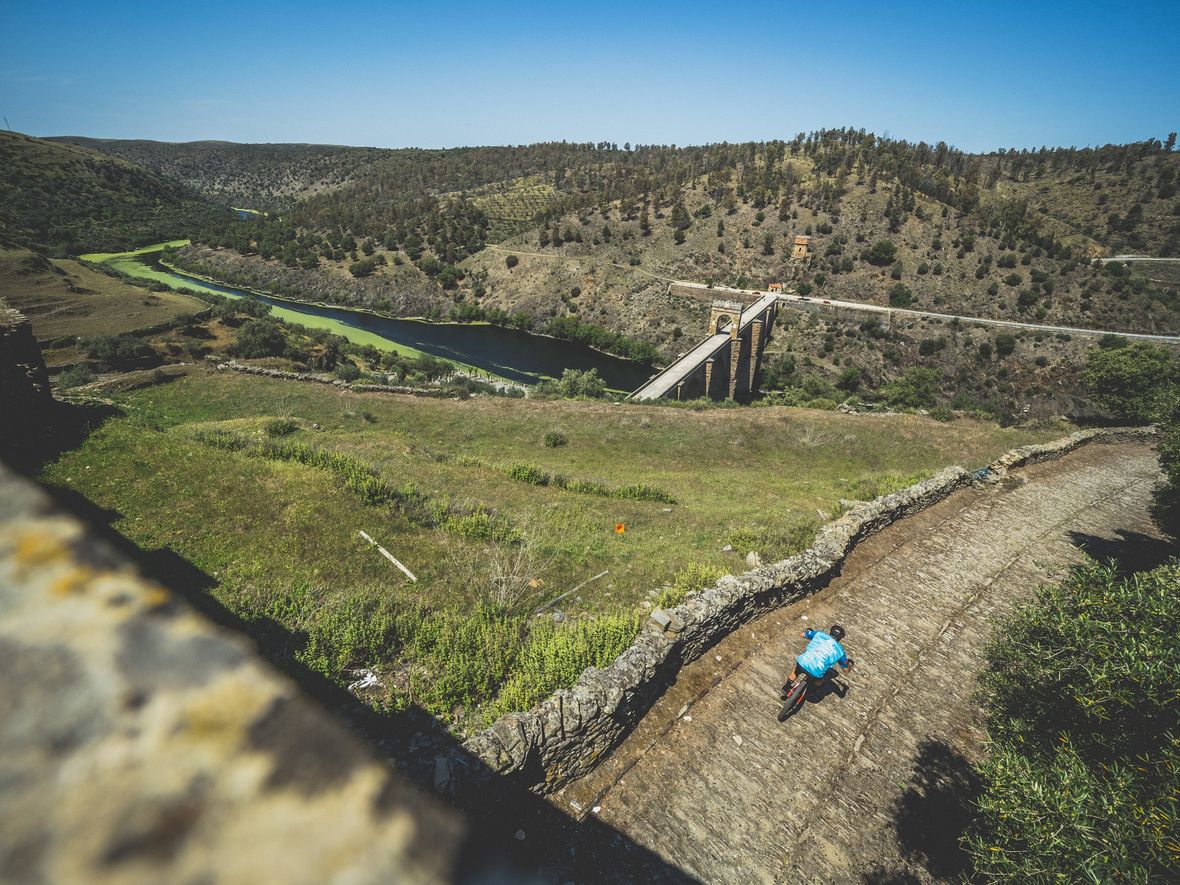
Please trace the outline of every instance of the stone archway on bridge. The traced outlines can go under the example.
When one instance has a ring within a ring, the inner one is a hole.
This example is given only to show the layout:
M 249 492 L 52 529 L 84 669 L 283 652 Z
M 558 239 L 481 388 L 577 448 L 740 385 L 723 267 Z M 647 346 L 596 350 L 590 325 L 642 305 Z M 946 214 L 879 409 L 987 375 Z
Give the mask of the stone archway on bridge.
M 738 301 L 714 300 L 711 306 L 709 324 L 709 336 L 715 335 L 724 330 L 726 324 L 732 324 L 730 331 L 730 338 L 736 338 L 740 327 L 743 305 Z

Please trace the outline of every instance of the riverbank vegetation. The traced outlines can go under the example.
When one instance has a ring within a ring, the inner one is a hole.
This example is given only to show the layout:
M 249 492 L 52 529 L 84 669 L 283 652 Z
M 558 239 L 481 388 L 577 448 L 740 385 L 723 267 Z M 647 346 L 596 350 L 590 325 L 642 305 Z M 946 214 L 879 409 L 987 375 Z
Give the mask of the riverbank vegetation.
M 897 476 L 919 478 L 951 462 L 976 467 L 1015 445 L 1053 435 L 967 421 L 945 425 L 915 416 L 881 418 L 791 409 L 689 411 L 603 403 L 482 398 L 459 401 L 371 395 L 195 367 L 163 384 L 109 394 L 120 410 L 81 445 L 45 468 L 44 480 L 72 489 L 116 515 L 114 527 L 147 551 L 168 550 L 189 565 L 176 579 L 190 581 L 263 631 L 275 660 L 299 660 L 344 684 L 358 668 L 371 669 L 381 683 L 363 694 L 377 708 L 417 703 L 462 729 L 481 725 L 497 712 L 535 701 L 591 664 L 607 662 L 629 639 L 655 600 L 679 598 L 725 572 L 742 570 L 749 550 L 774 559 L 806 547 L 821 519 L 836 514 L 840 499 L 866 494 Z M 415 574 L 412 582 L 359 536 L 364 530 Z

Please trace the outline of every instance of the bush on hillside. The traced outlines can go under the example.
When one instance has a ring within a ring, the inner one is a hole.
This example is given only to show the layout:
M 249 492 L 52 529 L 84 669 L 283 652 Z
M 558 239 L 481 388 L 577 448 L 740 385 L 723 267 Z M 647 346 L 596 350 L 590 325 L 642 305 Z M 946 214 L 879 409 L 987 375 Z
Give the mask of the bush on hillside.
M 159 362 L 159 356 L 146 341 L 133 335 L 121 334 L 119 335 L 103 335 L 80 339 L 79 346 L 91 359 L 97 360 L 114 368 L 123 370 L 150 366 Z
M 1174 357 L 1162 348 L 1144 343 L 1108 349 L 1092 348 L 1087 353 L 1081 379 L 1090 390 L 1097 403 L 1121 419 L 1139 424 L 1151 422 L 1160 408 L 1162 399 L 1180 379 L 1180 365 Z
M 281 355 L 286 349 L 286 341 L 277 323 L 269 319 L 251 319 L 242 326 L 238 333 L 232 349 L 235 355 L 247 359 L 261 358 Z

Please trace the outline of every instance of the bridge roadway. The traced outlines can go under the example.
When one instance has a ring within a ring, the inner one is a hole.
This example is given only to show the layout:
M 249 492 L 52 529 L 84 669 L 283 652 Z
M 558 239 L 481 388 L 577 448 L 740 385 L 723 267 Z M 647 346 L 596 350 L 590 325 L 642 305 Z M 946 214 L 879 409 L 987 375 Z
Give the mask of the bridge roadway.
M 629 398 L 635 400 L 657 400 L 665 396 L 674 389 L 676 385 L 690 375 L 708 359 L 724 347 L 731 337 L 732 322 L 716 334 L 707 338 L 631 394 Z M 753 320 L 759 317 L 765 309 L 780 298 L 778 294 L 763 294 L 756 302 L 744 308 L 739 328 L 739 333 L 745 330 Z
M 587 833 L 604 824 L 658 855 L 690 881 L 725 883 L 780 882 L 945 881 L 960 871 L 956 790 L 972 780 L 967 761 L 979 757 L 979 713 L 970 696 L 993 626 L 1044 582 L 1058 579 L 1082 558 L 1076 544 L 1154 564 L 1168 551 L 1147 515 L 1151 489 L 1160 475 L 1153 450 L 1143 444 L 1089 445 L 1064 458 L 1017 471 L 997 485 L 963 491 L 861 543 L 830 586 L 802 602 L 771 613 L 732 634 L 683 671 L 627 740 L 592 773 L 553 798 L 567 810 L 572 800 L 599 810 Z M 847 694 L 822 696 L 784 724 L 775 720 L 783 675 L 804 645 L 799 630 L 834 622 L 847 626 L 847 646 L 857 665 L 847 679 Z M 652 871 L 636 856 L 634 866 L 596 869 L 596 881 L 682 880 L 666 867 Z
M 883 306 L 862 302 L 855 302 L 817 297 L 805 297 L 790 293 L 784 293 L 779 296 L 780 301 L 789 304 L 808 304 L 813 307 L 858 311 L 874 315 L 887 317 L 891 315 L 938 319 L 946 321 L 955 320 L 963 322 L 1034 331 L 1098 337 L 1114 334 L 1127 339 L 1171 343 L 1180 343 L 1180 335 L 1140 333 L 1030 323 Z M 681 287 L 742 295 L 747 297 L 762 294 L 756 290 L 748 290 L 684 281 L 674 281 L 674 285 Z

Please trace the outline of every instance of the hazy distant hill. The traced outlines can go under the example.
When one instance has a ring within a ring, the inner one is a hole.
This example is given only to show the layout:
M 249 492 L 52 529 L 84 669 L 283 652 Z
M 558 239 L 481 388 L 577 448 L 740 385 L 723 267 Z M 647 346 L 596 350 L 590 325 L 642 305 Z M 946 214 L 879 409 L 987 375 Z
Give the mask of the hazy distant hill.
M 54 255 L 117 249 L 184 236 L 191 231 L 218 221 L 227 214 L 225 208 L 213 204 L 179 182 L 138 165 L 85 148 L 47 141 L 11 132 L 0 132 L 0 239 Z
M 174 143 L 140 140 L 96 139 L 79 136 L 60 136 L 47 140 L 81 146 L 141 165 L 185 184 L 198 192 L 246 207 L 272 210 L 288 208 L 299 198 L 336 187 L 359 176 L 376 160 L 389 152 L 380 149 L 306 144 L 241 144 L 217 141 Z

